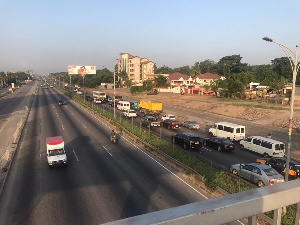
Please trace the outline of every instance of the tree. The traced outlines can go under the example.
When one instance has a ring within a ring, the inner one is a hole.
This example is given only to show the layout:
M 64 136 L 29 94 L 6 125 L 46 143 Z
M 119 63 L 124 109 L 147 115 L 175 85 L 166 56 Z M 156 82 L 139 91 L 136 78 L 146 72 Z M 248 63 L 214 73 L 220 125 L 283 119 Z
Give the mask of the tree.
M 212 60 L 207 59 L 205 60 L 204 61 L 195 63 L 195 67 L 196 65 L 198 66 L 200 71 L 204 74 L 205 73 L 218 73 L 216 65 L 216 63 Z
M 227 86 L 227 90 L 229 94 L 230 97 L 232 97 L 236 95 L 238 93 L 240 93 L 244 91 L 244 85 L 239 81 L 233 79 L 229 79 L 228 82 Z
M 155 76 L 155 80 L 154 78 L 156 85 L 156 87 L 166 87 L 167 85 L 167 78 L 162 75 L 160 75 L 156 77 Z
M 143 87 L 145 91 L 149 91 L 153 89 L 153 85 L 151 80 L 147 80 L 143 81 Z
M 124 84 L 126 85 L 124 86 L 131 87 L 132 85 L 132 80 L 126 80 Z
M 190 76 L 191 72 L 191 70 L 189 66 L 187 66 L 189 65 L 177 68 L 174 69 L 174 72 L 176 72 L 184 74 Z
M 118 77 L 120 77 L 120 82 L 122 85 L 122 81 L 128 79 L 128 75 L 126 71 L 122 71 L 122 72 L 118 74 Z
M 290 62 L 288 58 L 286 57 L 282 57 L 280 58 L 276 58 L 273 60 L 271 60 L 271 61 L 273 68 L 274 72 L 278 74 L 279 77 L 283 76 L 284 77 L 290 81 L 292 81 L 292 71 Z
M 238 73 L 246 71 L 247 67 L 247 64 L 243 63 L 241 63 L 242 57 L 239 55 L 234 55 L 230 56 L 226 56 L 220 59 L 220 60 L 217 65 L 218 67 L 218 72 L 226 77 L 230 75 L 232 73 Z
M 164 66 L 159 68 L 155 68 L 155 74 L 170 74 L 174 73 L 174 69 L 167 67 L 169 66 L 164 65 Z

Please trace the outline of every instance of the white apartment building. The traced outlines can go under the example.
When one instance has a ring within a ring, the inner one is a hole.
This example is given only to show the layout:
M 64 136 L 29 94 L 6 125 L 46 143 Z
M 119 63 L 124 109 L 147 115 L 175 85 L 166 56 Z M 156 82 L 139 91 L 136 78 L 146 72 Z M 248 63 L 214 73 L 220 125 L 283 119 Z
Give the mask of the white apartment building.
M 152 74 L 154 74 L 154 70 L 155 64 L 154 62 L 150 61 L 146 58 L 141 58 L 137 56 L 134 56 L 128 53 L 121 53 L 117 63 L 118 67 L 118 73 L 120 73 L 124 71 L 128 74 L 128 78 L 133 81 L 138 82 L 142 81 L 142 80 L 146 79 L 147 75 Z

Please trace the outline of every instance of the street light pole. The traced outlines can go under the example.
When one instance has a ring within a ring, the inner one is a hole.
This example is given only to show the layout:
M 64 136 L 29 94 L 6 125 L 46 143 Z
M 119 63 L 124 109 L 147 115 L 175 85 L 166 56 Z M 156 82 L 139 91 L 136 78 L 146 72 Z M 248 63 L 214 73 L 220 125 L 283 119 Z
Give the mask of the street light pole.
M 277 42 L 273 41 L 273 39 L 266 37 L 263 38 L 263 40 L 270 42 L 272 42 L 280 46 L 283 50 L 287 56 L 290 62 L 292 70 L 293 70 L 293 77 L 292 81 L 293 81 L 291 97 L 290 102 L 290 110 L 289 125 L 288 140 L 288 144 L 286 154 L 286 164 L 285 181 L 288 181 L 289 174 L 290 156 L 291 143 L 292 135 L 292 128 L 293 112 L 294 104 L 295 88 L 296 78 L 299 67 L 298 60 L 298 45 L 296 45 L 296 51 L 292 51 L 291 49 L 284 45 Z M 294 60 L 293 61 L 292 56 L 294 56 Z
M 115 68 L 114 70 L 114 96 L 113 100 L 114 114 L 114 118 L 116 118 L 115 105 Z

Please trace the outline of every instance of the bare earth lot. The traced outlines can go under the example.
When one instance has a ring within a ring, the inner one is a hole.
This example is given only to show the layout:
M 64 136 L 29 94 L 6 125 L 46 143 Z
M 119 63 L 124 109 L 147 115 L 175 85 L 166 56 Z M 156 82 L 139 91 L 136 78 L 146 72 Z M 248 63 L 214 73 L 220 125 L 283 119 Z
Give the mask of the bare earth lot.
M 267 103 L 255 101 L 243 100 L 228 101 L 212 96 L 190 95 L 183 95 L 171 93 L 161 93 L 157 95 L 148 95 L 144 93 L 134 96 L 130 94 L 129 89 L 116 89 L 116 95 L 121 95 L 124 97 L 135 97 L 139 99 L 147 100 L 155 102 L 161 102 L 165 105 L 182 106 L 189 108 L 213 113 L 221 115 L 243 119 L 251 121 L 262 124 L 283 127 L 288 127 L 288 124 L 290 112 L 290 105 L 286 105 Z M 293 128 L 300 131 L 300 102 L 295 102 L 293 120 Z M 263 108 L 241 106 L 239 104 L 257 105 Z M 106 90 L 107 94 L 113 95 L 113 90 Z

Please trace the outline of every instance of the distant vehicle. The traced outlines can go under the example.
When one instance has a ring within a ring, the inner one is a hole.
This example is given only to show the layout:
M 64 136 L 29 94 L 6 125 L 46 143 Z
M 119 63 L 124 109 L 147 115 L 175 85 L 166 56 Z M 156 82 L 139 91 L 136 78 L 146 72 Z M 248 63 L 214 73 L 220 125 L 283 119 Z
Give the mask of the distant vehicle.
M 165 120 L 161 122 L 163 123 L 161 123 L 163 127 L 170 129 L 179 129 L 180 127 L 180 122 L 176 120 L 168 119 Z
M 67 164 L 67 158 L 66 153 L 64 149 L 64 141 L 62 137 L 63 136 L 57 136 L 53 137 L 50 137 L 46 138 L 47 156 L 47 158 L 49 169 L 52 167 L 57 166 L 62 166 L 62 165 L 66 166 Z
M 115 96 L 115 100 L 116 102 L 121 101 L 123 101 L 123 97 L 121 96 Z
M 100 98 L 106 98 L 106 92 L 100 91 L 93 91 L 93 97 Z
M 249 150 L 256 153 L 263 155 L 264 157 L 273 156 L 279 157 L 283 157 L 285 153 L 285 144 L 282 142 L 274 140 L 270 138 L 259 136 L 251 136 L 243 140 L 240 141 L 241 149 Z
M 131 100 L 130 105 L 130 109 L 137 110 L 139 109 L 139 102 L 132 102 Z
M 105 103 L 108 102 L 107 98 L 100 98 L 101 103 Z
M 123 111 L 129 109 L 130 109 L 130 102 L 128 101 L 118 101 L 117 105 L 117 109 Z
M 67 104 L 62 100 L 59 100 L 58 103 L 59 106 Z
M 161 117 L 162 121 L 169 119 L 172 120 L 176 120 L 175 116 L 171 114 L 166 114 Z
M 153 90 L 147 93 L 147 95 L 157 95 L 158 93 L 157 89 L 153 89 Z
M 260 187 L 271 185 L 284 182 L 284 180 L 283 176 L 270 166 L 258 163 L 251 163 L 249 164 L 237 164 L 231 165 L 230 170 L 233 174 L 238 175 L 239 175 L 245 179 L 250 181 L 256 184 Z
M 53 85 L 50 85 L 50 88 L 53 88 Z
M 157 114 L 153 113 L 147 113 L 149 114 L 145 114 L 144 116 L 153 117 L 153 120 L 158 120 L 159 118 L 159 116 Z
M 123 113 L 125 117 L 132 117 L 136 118 L 137 116 L 137 115 L 136 111 L 131 109 L 128 109 L 123 112 Z
M 268 165 L 275 169 L 278 173 L 285 174 L 286 172 L 286 159 L 281 157 L 273 157 L 271 158 L 267 158 L 257 159 L 257 162 Z M 300 162 L 299 162 L 292 160 L 289 163 L 289 177 L 293 178 L 294 179 L 300 179 Z
M 214 126 L 209 129 L 209 133 L 211 136 L 222 137 L 228 138 L 228 139 L 236 141 L 245 139 L 245 126 L 235 124 L 226 122 L 217 122 L 219 123 L 215 123 Z
M 235 145 L 229 139 L 225 138 L 211 137 L 212 138 L 207 138 L 203 140 L 203 144 L 206 146 L 211 147 L 217 150 L 218 152 L 223 151 L 229 152 L 235 150 Z
M 141 123 L 143 126 L 150 127 L 160 127 L 161 125 L 162 124 L 158 121 L 157 121 L 156 117 L 152 114 L 153 115 L 149 114 L 148 115 L 144 115 L 141 119 Z
M 180 145 L 183 146 L 184 149 L 189 149 L 200 150 L 198 149 L 202 148 L 202 143 L 201 138 L 197 135 L 190 133 L 177 133 L 179 134 L 174 134 L 172 137 L 172 141 L 175 143 Z
M 113 98 L 107 98 L 108 103 L 112 103 L 113 102 Z
M 139 101 L 139 105 L 138 107 L 140 112 L 145 114 L 149 113 L 153 113 L 160 114 L 162 111 L 162 103 L 151 102 L 143 101 L 145 100 L 141 100 Z
M 198 124 L 198 122 L 189 120 L 190 121 L 185 121 L 182 123 L 182 127 L 186 127 L 190 129 L 200 129 L 201 126 L 199 122 Z
M 92 96 L 88 95 L 85 95 L 85 100 L 88 101 L 92 101 L 93 100 Z

